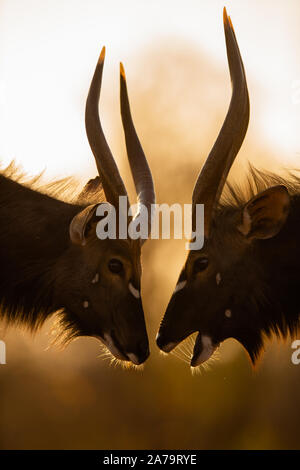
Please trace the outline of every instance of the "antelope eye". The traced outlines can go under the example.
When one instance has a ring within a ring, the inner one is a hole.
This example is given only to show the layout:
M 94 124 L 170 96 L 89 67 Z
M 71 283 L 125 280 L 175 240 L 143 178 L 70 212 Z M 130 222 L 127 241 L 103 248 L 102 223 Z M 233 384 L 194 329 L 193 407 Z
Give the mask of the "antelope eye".
M 207 267 L 209 263 L 209 262 L 208 258 L 204 257 L 200 257 L 202 258 L 198 258 L 194 263 L 194 265 L 193 267 L 194 273 L 197 273 L 205 270 Z
M 111 272 L 115 274 L 120 274 L 123 270 L 123 263 L 118 259 L 117 259 L 114 258 L 109 260 L 108 267 Z

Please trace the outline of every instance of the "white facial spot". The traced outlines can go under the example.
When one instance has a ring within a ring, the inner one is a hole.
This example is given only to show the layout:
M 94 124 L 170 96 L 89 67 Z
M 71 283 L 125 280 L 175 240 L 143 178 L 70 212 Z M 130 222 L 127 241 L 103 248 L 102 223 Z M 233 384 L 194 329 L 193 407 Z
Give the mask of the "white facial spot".
M 91 280 L 92 284 L 98 283 L 99 281 L 99 275 L 97 272 L 96 274 L 92 280 L 92 282 Z
M 135 288 L 132 284 L 133 283 L 129 283 L 128 286 L 129 290 L 134 297 L 138 299 L 139 297 L 140 299 L 140 291 Z
M 177 284 L 175 288 L 174 293 L 175 293 L 181 290 L 186 286 L 187 282 L 186 280 L 184 281 L 182 281 Z
M 217 273 L 216 278 L 216 284 L 219 285 L 221 281 L 221 274 L 219 273 Z
M 225 311 L 225 315 L 227 318 L 231 318 L 232 317 L 232 313 L 230 309 L 226 309 Z
M 87 300 L 83 302 L 83 306 L 84 308 L 88 308 L 89 307 L 89 303 Z

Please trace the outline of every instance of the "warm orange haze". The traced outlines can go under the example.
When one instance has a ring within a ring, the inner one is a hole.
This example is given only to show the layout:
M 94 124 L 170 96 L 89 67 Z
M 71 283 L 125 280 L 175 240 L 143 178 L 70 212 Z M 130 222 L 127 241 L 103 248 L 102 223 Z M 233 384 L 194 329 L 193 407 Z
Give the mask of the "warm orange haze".
M 216 138 L 226 114 L 230 98 L 230 84 L 223 33 L 221 1 L 153 2 L 88 1 L 84 2 L 43 1 L 43 9 L 37 0 L 1 0 L 0 5 L 0 155 L 4 166 L 13 159 L 30 177 L 46 168 L 43 181 L 69 176 L 77 178 L 79 188 L 97 174 L 84 129 L 84 107 L 91 77 L 102 45 L 106 45 L 106 59 L 100 106 L 103 127 L 130 196 L 134 199 L 134 188 L 127 160 L 119 107 L 118 62 L 124 63 L 133 118 L 154 179 L 157 203 L 189 203 L 198 173 Z M 193 343 L 189 340 L 171 355 L 163 356 L 155 343 L 155 336 L 187 254 L 184 240 L 149 240 L 142 249 L 142 296 L 151 354 L 143 367 L 137 370 L 120 367 L 103 354 L 100 344 L 95 338 L 79 338 L 62 351 L 48 347 L 53 319 L 49 320 L 35 336 L 17 327 L 6 329 L 4 324 L 0 324 L 0 338 L 6 345 L 6 364 L 0 364 L 0 449 L 274 449 L 299 448 L 298 426 L 300 403 L 300 366 L 292 362 L 292 339 L 266 341 L 266 351 L 254 369 L 243 349 L 234 339 L 221 344 L 216 360 L 192 375 L 189 364 Z M 229 1 L 225 4 L 231 16 L 246 70 L 250 100 L 250 123 L 247 135 L 229 177 L 230 182 L 245 183 L 249 163 L 284 176 L 287 168 L 300 168 L 300 60 L 298 19 L 300 8 L 297 1 Z

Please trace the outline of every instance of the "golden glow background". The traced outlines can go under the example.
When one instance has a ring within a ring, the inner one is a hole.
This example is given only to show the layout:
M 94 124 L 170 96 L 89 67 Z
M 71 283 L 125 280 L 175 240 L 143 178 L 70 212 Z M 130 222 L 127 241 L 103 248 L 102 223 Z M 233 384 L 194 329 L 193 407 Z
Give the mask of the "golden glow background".
M 189 202 L 197 173 L 215 139 L 226 113 L 230 95 L 230 86 L 222 24 L 223 0 L 150 1 L 52 0 L 0 0 L 0 155 L 4 166 L 14 158 L 30 176 L 46 168 L 46 179 L 74 175 L 83 183 L 97 173 L 84 130 L 84 106 L 87 92 L 101 46 L 106 44 L 107 52 L 100 109 L 106 135 L 132 195 L 132 186 L 127 164 L 119 112 L 119 60 L 125 65 L 134 120 L 154 175 L 158 202 Z M 63 351 L 46 350 L 50 320 L 35 338 L 17 329 L 0 332 L 7 345 L 7 366 L 0 366 L 0 448 L 162 448 L 299 448 L 300 368 L 291 364 L 290 342 L 269 344 L 257 370 L 252 369 L 243 350 L 232 340 L 221 346 L 221 359 L 210 372 L 192 377 L 187 365 L 174 357 L 162 357 L 154 343 L 155 334 L 185 257 L 184 241 L 151 241 L 144 248 L 143 294 L 152 352 L 142 373 L 114 368 L 97 357 L 100 352 L 97 340 L 82 338 Z M 300 31 L 299 26 L 300 6 L 297 0 L 232 1 L 225 2 L 233 21 L 247 73 L 251 104 L 251 119 L 248 134 L 232 173 L 232 180 L 241 180 L 245 177 L 248 161 L 268 170 L 281 171 L 281 167 L 299 167 L 300 149 Z

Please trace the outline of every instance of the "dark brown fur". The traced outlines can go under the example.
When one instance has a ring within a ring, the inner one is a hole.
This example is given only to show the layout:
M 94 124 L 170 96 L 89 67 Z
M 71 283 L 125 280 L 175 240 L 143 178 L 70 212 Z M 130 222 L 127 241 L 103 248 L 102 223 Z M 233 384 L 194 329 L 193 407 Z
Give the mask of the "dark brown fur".
M 0 257 L 1 263 L 0 284 L 1 318 L 7 323 L 20 324 L 33 331 L 41 327 L 45 320 L 61 306 L 55 305 L 53 298 L 53 271 L 56 261 L 70 243 L 68 230 L 70 222 L 73 216 L 88 204 L 99 202 L 103 199 L 101 184 L 98 177 L 80 191 L 80 185 L 71 177 L 48 183 L 42 183 L 42 174 L 30 179 L 12 162 L 0 175 L 0 219 L 1 223 L 0 240 Z M 72 330 L 71 323 L 64 315 L 60 315 L 62 329 Z M 75 331 L 70 331 L 71 336 L 75 336 Z

